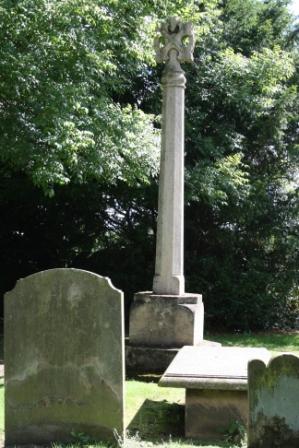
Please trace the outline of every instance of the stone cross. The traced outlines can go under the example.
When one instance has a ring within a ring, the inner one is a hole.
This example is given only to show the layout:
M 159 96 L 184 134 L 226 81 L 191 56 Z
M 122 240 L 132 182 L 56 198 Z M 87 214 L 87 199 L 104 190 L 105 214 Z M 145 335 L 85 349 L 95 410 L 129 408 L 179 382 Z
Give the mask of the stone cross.
M 186 82 L 185 74 L 180 65 L 185 62 L 193 62 L 194 35 L 191 23 L 183 23 L 178 18 L 172 17 L 159 28 L 159 35 L 155 38 L 156 59 L 158 63 L 166 62 L 162 78 L 163 98 L 161 157 L 158 214 L 155 275 L 153 285 L 154 294 L 173 295 L 183 295 L 185 291 L 185 286 L 183 265 L 184 251 L 184 94 Z

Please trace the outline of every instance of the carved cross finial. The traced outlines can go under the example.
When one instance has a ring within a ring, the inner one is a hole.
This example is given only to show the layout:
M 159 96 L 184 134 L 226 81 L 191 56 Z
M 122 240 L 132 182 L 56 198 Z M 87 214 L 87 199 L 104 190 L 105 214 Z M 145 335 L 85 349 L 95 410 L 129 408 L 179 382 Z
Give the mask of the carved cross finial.
M 155 39 L 154 45 L 156 52 L 156 60 L 158 63 L 167 62 L 170 58 L 170 54 L 171 50 L 176 50 L 177 54 L 177 60 L 181 63 L 193 61 L 194 39 L 194 34 L 191 22 L 184 23 L 176 17 L 170 17 L 166 22 L 162 24 L 158 30 L 159 34 Z

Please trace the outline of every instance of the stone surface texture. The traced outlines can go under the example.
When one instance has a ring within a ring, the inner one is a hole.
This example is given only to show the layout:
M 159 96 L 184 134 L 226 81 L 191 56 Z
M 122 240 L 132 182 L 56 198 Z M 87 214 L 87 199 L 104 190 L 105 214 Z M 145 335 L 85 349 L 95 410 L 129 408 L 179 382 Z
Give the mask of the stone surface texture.
M 126 353 L 126 370 L 128 374 L 137 373 L 154 373 L 162 375 L 168 367 L 180 349 L 178 348 L 170 348 L 148 347 L 130 345 L 129 339 L 127 340 L 125 349 Z M 200 342 L 200 346 L 208 346 L 212 347 L 219 346 L 222 344 L 205 340 L 204 340 Z
M 140 361 L 144 358 L 144 369 L 153 358 L 153 351 L 145 350 L 148 348 L 165 350 L 156 352 L 161 366 L 169 357 L 168 349 L 179 348 L 183 346 L 203 343 L 204 310 L 201 296 L 197 294 L 185 294 L 184 263 L 184 123 L 185 93 L 186 79 L 180 63 L 193 61 L 194 35 L 191 23 L 183 23 L 178 18 L 172 17 L 160 26 L 159 32 L 155 40 L 156 58 L 158 63 L 165 63 L 162 79 L 163 100 L 161 153 L 156 251 L 155 273 L 153 283 L 153 292 L 142 292 L 136 294 L 130 311 L 130 361 L 134 362 L 138 369 L 142 368 Z M 149 358 L 144 357 L 147 351 Z
M 270 352 L 264 348 L 220 347 L 206 347 L 186 346 L 181 349 L 164 374 L 159 383 L 160 386 L 179 387 L 184 387 L 188 389 L 241 390 L 247 390 L 247 366 L 249 361 L 253 359 L 260 359 L 267 362 L 271 356 Z
M 249 361 L 256 358 L 268 361 L 271 355 L 269 351 L 263 348 L 214 347 L 186 347 L 180 350 L 162 377 L 159 383 L 160 386 L 186 388 L 185 423 L 185 435 L 190 437 L 213 441 L 224 438 L 230 427 L 236 420 L 246 425 L 248 420 L 247 375 L 247 366 Z
M 195 294 L 185 294 L 182 296 L 162 296 L 153 294 L 149 292 L 135 294 L 133 303 L 131 307 L 129 337 L 130 335 L 130 345 L 142 346 L 144 347 L 177 348 L 186 345 L 195 345 L 200 343 L 203 339 L 203 321 L 204 313 L 201 295 Z
M 186 389 L 185 420 L 185 436 L 192 438 L 199 438 L 204 441 L 214 441 L 223 439 L 228 432 L 233 423 L 237 421 L 243 425 L 247 425 L 248 415 L 248 404 L 247 391 L 241 390 L 204 390 Z
M 248 444 L 249 448 L 299 448 L 299 357 L 289 354 L 283 354 L 272 359 L 268 365 L 259 360 L 254 360 L 249 363 L 248 370 L 249 392 L 249 421 Z
M 31 445 L 72 442 L 77 435 L 82 433 L 97 441 L 106 440 L 115 440 L 114 430 L 123 438 L 124 426 L 124 360 L 123 293 L 113 287 L 109 279 L 86 271 L 71 269 L 54 269 L 35 274 L 18 281 L 16 287 L 5 296 L 5 418 L 6 445 Z
M 159 192 L 158 216 L 156 250 L 156 261 L 153 288 L 154 293 L 158 295 L 183 295 L 185 290 L 183 259 L 184 255 L 184 101 L 184 94 L 186 82 L 184 73 L 179 62 L 191 62 L 193 58 L 192 54 L 194 45 L 194 34 L 190 23 L 182 23 L 178 18 L 171 18 L 161 26 L 155 42 L 157 62 L 166 62 L 162 80 L 163 97 L 161 154 Z M 188 45 L 183 43 L 187 37 Z
M 126 360 L 126 370 L 127 374 L 148 373 L 163 374 L 178 352 L 179 348 L 157 348 L 137 346 L 130 345 L 129 341 L 125 346 Z

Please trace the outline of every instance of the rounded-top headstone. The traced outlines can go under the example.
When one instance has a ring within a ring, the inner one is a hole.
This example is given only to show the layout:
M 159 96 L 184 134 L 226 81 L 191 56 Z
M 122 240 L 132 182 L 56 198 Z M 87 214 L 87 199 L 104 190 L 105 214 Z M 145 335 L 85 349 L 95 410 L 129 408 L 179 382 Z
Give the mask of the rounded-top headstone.
M 271 448 L 275 447 L 284 448 L 299 448 L 299 357 L 288 353 L 286 353 L 275 357 L 266 364 L 259 360 L 254 360 L 249 363 L 248 368 L 249 404 L 248 448 Z
M 14 289 L 5 295 L 5 419 L 6 445 L 40 444 L 73 442 L 79 434 L 85 434 L 94 440 L 114 440 L 117 432 L 122 439 L 124 428 L 123 420 L 124 408 L 123 390 L 124 378 L 124 338 L 123 315 L 123 293 L 113 287 L 109 279 L 90 272 L 74 269 L 53 269 L 35 274 L 18 281 Z

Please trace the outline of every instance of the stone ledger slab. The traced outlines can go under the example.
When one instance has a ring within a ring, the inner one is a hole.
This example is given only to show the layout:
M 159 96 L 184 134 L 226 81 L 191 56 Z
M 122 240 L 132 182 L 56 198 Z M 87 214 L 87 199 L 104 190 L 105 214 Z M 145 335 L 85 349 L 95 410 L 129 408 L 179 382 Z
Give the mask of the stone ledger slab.
M 222 438 L 235 420 L 247 425 L 248 415 L 247 380 L 247 367 L 249 360 L 256 358 L 266 360 L 271 357 L 269 351 L 263 348 L 206 347 L 183 347 L 168 368 L 159 383 L 160 386 L 173 387 L 186 387 L 185 424 L 185 433 L 187 437 L 199 438 L 203 440 L 217 440 Z
M 201 294 L 184 294 L 180 296 L 168 295 L 157 295 L 150 292 L 140 292 L 135 294 L 133 303 L 130 312 L 130 326 L 129 333 L 130 345 L 135 346 L 165 348 L 180 348 L 185 345 L 195 345 L 203 341 L 203 332 L 204 310 Z
M 114 441 L 114 430 L 122 439 L 124 430 L 124 356 L 123 293 L 113 287 L 109 279 L 89 272 L 73 269 L 54 269 L 35 274 L 18 281 L 16 287 L 5 296 L 5 421 L 6 445 L 50 444 L 55 442 L 64 443 L 73 442 L 76 434 L 83 433 L 97 441 Z
M 272 359 L 268 364 L 258 360 L 254 360 L 249 363 L 248 373 L 249 391 L 249 420 L 248 443 L 249 448 L 271 448 L 275 447 L 284 448 L 299 448 L 299 357 L 291 354 L 283 354 Z

